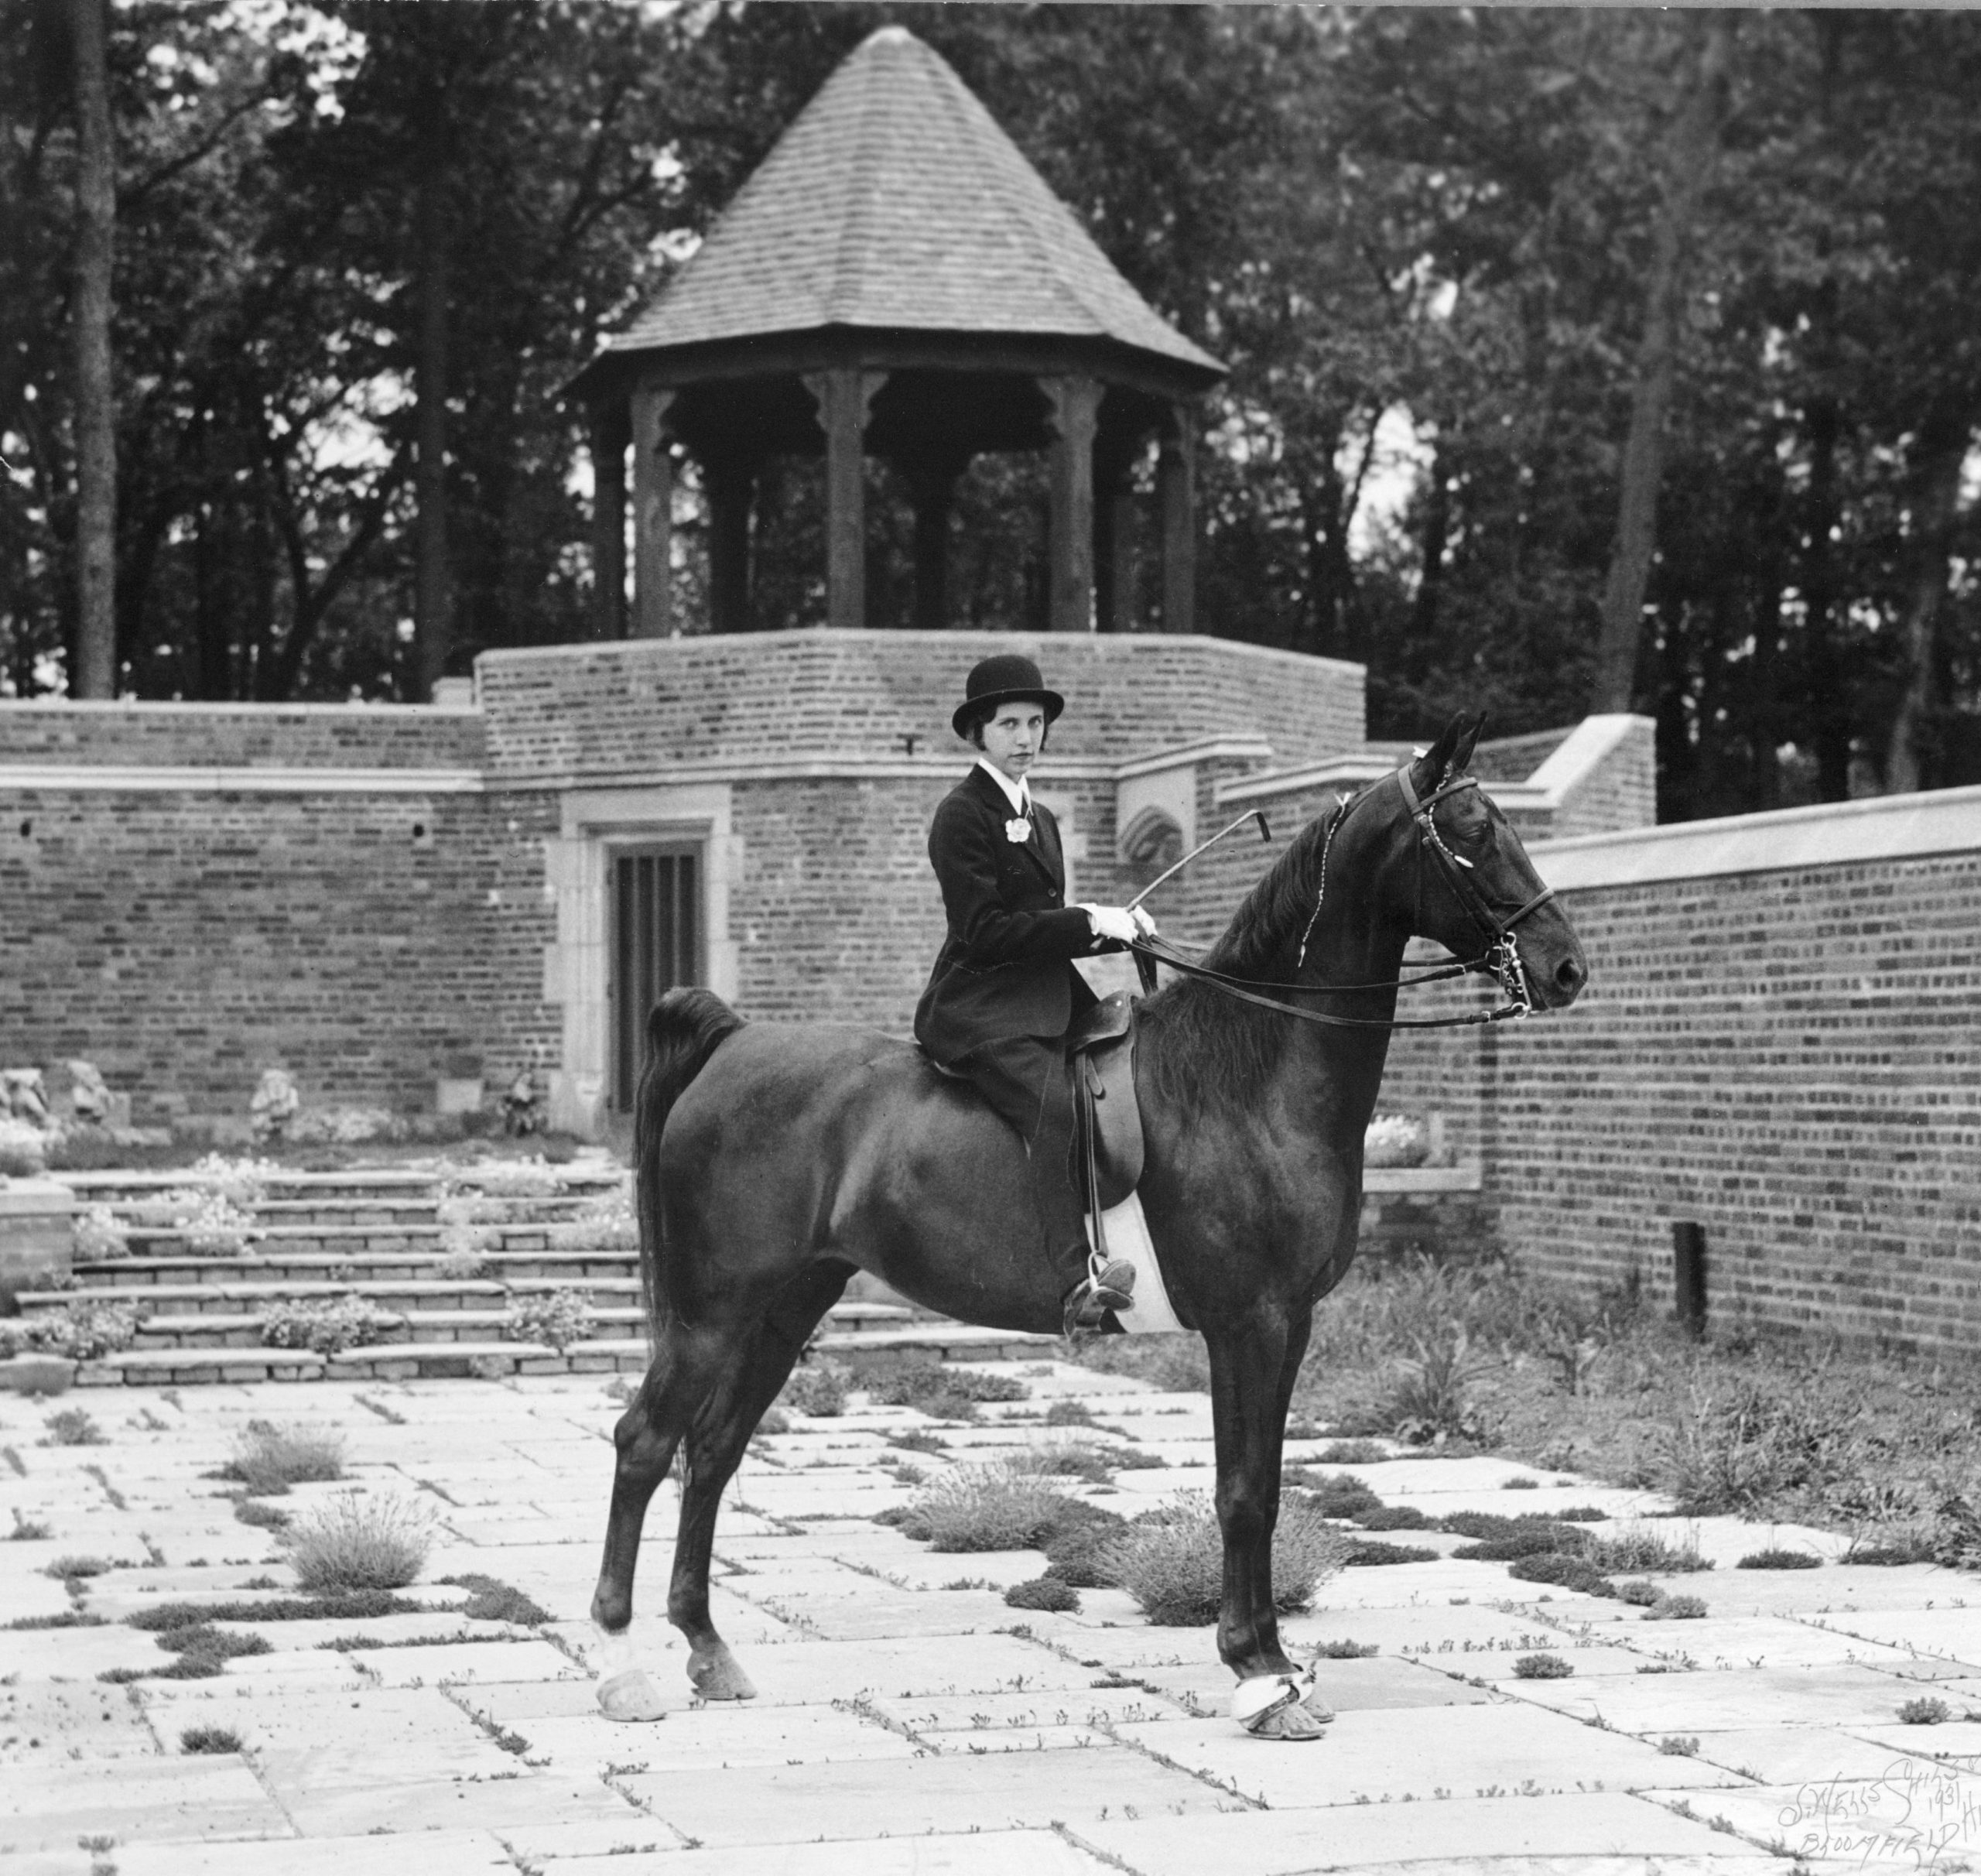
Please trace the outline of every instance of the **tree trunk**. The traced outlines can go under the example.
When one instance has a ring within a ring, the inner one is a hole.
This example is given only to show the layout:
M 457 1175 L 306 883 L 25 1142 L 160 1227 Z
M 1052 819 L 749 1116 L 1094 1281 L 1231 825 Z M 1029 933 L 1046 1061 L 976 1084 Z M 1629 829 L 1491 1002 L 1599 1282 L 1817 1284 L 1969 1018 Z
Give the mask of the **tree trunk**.
M 1823 394 L 1811 399 L 1807 420 L 1810 463 L 1802 575 L 1810 742 L 1816 760 L 1818 799 L 1836 802 L 1849 798 L 1852 708 L 1846 685 L 1843 636 L 1848 621 L 1837 618 L 1838 582 L 1834 532 L 1839 514 L 1836 456 L 1843 416 L 1834 397 Z M 1818 318 L 1825 325 L 1834 316 L 1833 296 L 1826 289 Z
M 1952 531 L 1958 508 L 1962 468 L 1972 428 L 1968 409 L 1952 399 L 1939 399 L 1919 437 L 1919 463 L 1914 501 L 1911 570 L 1901 635 L 1906 680 L 1889 734 L 1884 768 L 1885 790 L 1892 793 L 1916 792 L 1924 785 L 1921 737 L 1943 700 L 1935 695 L 1940 661 L 1937 655 L 1937 625 L 1948 579 Z
M 1632 701 L 1646 589 L 1655 539 L 1658 498 L 1673 376 L 1682 263 L 1701 194 L 1710 171 L 1726 94 L 1733 29 L 1726 14 L 1714 14 L 1705 25 L 1692 86 L 1671 123 L 1665 156 L 1664 200 L 1655 229 L 1629 430 L 1623 457 L 1617 527 L 1604 591 L 1591 710 L 1598 712 L 1627 711 Z
M 446 507 L 446 389 L 449 330 L 443 176 L 436 161 L 428 162 L 418 187 L 415 207 L 419 330 L 417 371 L 416 463 L 417 540 L 416 570 L 414 701 L 430 702 L 436 681 L 444 675 L 449 649 L 450 602 Z
M 108 0 L 72 0 L 78 159 L 77 243 L 74 309 L 77 515 L 76 539 L 78 611 L 73 694 L 82 698 L 111 699 L 116 691 L 115 570 L 117 474 L 111 337 L 115 225 L 115 168 L 107 80 Z

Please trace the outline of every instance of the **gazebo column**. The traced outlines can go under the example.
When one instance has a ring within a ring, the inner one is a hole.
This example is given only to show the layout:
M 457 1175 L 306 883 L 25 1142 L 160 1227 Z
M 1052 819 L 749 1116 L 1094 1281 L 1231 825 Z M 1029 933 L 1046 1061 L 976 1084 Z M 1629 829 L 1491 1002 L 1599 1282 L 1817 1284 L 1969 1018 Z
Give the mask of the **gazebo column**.
M 1158 490 L 1162 536 L 1162 630 L 1171 634 L 1193 632 L 1196 545 L 1194 471 L 1195 418 L 1191 406 L 1179 402 L 1172 406 L 1171 416 L 1162 433 L 1158 466 Z
M 635 546 L 635 579 L 634 635 L 642 638 L 666 637 L 672 627 L 671 597 L 672 446 L 665 419 L 676 395 L 672 390 L 643 388 L 633 393 L 631 415 L 634 454 Z
M 868 406 L 886 380 L 886 374 L 853 368 L 837 368 L 806 375 L 804 383 L 816 403 L 826 444 L 828 625 L 840 628 L 863 627 L 865 619 L 864 437 Z
M 709 546 L 711 625 L 719 634 L 749 631 L 752 624 L 750 591 L 749 532 L 757 466 L 752 459 L 737 453 L 721 453 L 704 457 L 703 466 L 710 517 Z
M 1053 631 L 1088 632 L 1093 628 L 1093 445 L 1102 387 L 1090 376 L 1071 375 L 1038 380 L 1052 406 L 1051 423 L 1056 437 L 1051 452 L 1049 625 Z
M 594 484 L 591 532 L 594 582 L 591 632 L 594 639 L 618 639 L 625 635 L 625 511 L 627 498 L 624 454 L 631 433 L 630 418 L 624 402 L 601 401 L 590 406 L 589 428 Z
M 967 457 L 955 452 L 931 452 L 897 459 L 896 465 L 908 486 L 913 510 L 913 625 L 919 629 L 945 630 L 949 624 L 949 533 L 956 484 L 967 463 Z
M 1134 629 L 1136 595 L 1132 468 L 1141 440 L 1114 436 L 1095 450 L 1093 525 L 1097 618 L 1100 631 L 1127 633 Z

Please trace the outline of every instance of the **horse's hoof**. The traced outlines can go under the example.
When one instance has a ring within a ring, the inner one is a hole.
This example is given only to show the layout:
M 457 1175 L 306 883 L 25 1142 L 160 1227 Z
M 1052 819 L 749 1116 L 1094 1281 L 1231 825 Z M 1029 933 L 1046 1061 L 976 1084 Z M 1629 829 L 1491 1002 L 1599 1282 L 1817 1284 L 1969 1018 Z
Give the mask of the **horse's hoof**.
M 688 1665 L 689 1676 L 699 1696 L 707 1701 L 748 1700 L 756 1698 L 756 1689 L 724 1645 L 715 1649 L 692 1652 Z
M 1335 1717 L 1320 1700 L 1311 1676 L 1289 1673 L 1256 1676 L 1241 1682 L 1233 1696 L 1233 1717 L 1252 1736 L 1264 1739 L 1292 1741 L 1317 1738 L 1326 1723 Z
M 1304 1705 L 1296 1701 L 1266 1716 L 1256 1725 L 1247 1729 L 1253 1737 L 1265 1740 L 1286 1741 L 1309 1741 L 1322 1737 L 1325 1724 Z
M 665 1717 L 665 1702 L 659 1686 L 644 1669 L 633 1669 L 615 1674 L 600 1685 L 597 1697 L 600 1710 L 607 1719 L 618 1722 L 653 1722 Z

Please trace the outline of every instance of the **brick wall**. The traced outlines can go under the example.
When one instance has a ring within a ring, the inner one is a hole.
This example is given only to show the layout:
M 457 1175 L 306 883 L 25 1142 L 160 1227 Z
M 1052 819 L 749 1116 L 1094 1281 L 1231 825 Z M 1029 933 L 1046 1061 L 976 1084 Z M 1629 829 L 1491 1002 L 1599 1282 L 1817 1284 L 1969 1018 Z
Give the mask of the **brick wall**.
M 1282 765 L 1311 762 L 1361 744 L 1364 679 L 1361 667 L 1202 638 L 1152 635 L 1030 637 L 998 633 L 806 631 L 628 642 L 485 653 L 477 666 L 492 773 L 514 782 L 565 776 L 595 779 L 650 772 L 673 764 L 758 764 L 795 758 L 905 760 L 912 753 L 947 774 L 960 750 L 948 726 L 970 666 L 996 651 L 1026 651 L 1069 704 L 1050 742 L 1052 759 L 1116 762 L 1162 748 L 1240 731 L 1266 738 Z
M 135 702 L 101 704 L 0 700 L 0 770 L 15 764 L 149 767 L 166 766 L 337 769 L 479 768 L 483 762 L 484 719 L 475 710 L 374 705 L 220 705 Z
M 87 1058 L 132 1100 L 139 1125 L 221 1115 L 242 1121 L 261 1070 L 279 1065 L 294 1073 L 310 1105 L 349 1103 L 431 1111 L 436 1077 L 486 1074 L 493 1083 L 550 1049 L 555 1030 L 542 998 L 541 950 L 548 936 L 540 843 L 555 821 L 551 798 L 540 794 L 247 793 L 237 790 L 77 790 L 15 786 L 0 792 L 0 1055 L 9 1066 Z
M 1591 958 L 1592 984 L 1575 1007 L 1525 1025 L 1481 1061 L 1482 1094 L 1495 1118 L 1487 1176 L 1505 1244 L 1530 1266 L 1585 1290 L 1619 1282 L 1634 1267 L 1656 1297 L 1670 1299 L 1671 1223 L 1695 1219 L 1708 1230 L 1710 1309 L 1715 1316 L 1922 1348 L 1981 1348 L 1981 790 L 1913 799 L 1946 825 L 1928 841 L 1945 850 L 1770 867 L 1787 835 L 1853 831 L 1836 810 L 1724 823 L 1719 871 L 1574 885 L 1563 897 Z M 1557 856 L 1557 865 L 1624 873 L 1654 844 L 1580 843 Z M 1904 844 L 1890 827 L 1859 845 Z

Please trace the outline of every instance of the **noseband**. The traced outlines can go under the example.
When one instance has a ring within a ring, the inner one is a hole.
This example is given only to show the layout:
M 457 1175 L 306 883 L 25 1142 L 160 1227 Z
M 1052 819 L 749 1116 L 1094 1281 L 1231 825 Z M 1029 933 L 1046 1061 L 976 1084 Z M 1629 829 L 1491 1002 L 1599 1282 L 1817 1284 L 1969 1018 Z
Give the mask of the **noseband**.
M 1188 976 L 1201 978 L 1236 998 L 1302 1020 L 1326 1025 L 1386 1029 L 1467 1026 L 1526 1017 L 1534 1010 L 1514 928 L 1555 896 L 1555 889 L 1545 887 L 1506 917 L 1497 914 L 1470 876 L 1474 865 L 1448 846 L 1435 820 L 1435 809 L 1447 798 L 1480 785 L 1470 775 L 1452 779 L 1420 800 L 1406 763 L 1394 773 L 1402 798 L 1418 833 L 1420 903 L 1424 855 L 1434 859 L 1460 905 L 1481 933 L 1484 947 L 1476 957 L 1381 984 L 1343 985 L 1292 985 L 1237 978 L 1179 957 L 1164 940 L 1139 941 L 1132 947 Z M 1286 994 L 1339 994 L 1386 991 L 1476 974 L 1493 976 L 1507 1000 L 1500 1008 L 1454 1018 L 1416 1019 L 1355 1018 L 1314 1011 L 1285 1001 Z M 1302 964 L 1325 901 L 1328 861 L 1333 840 L 1353 807 L 1375 791 L 1371 788 L 1341 800 L 1324 837 L 1316 902 L 1302 938 L 1296 969 Z

